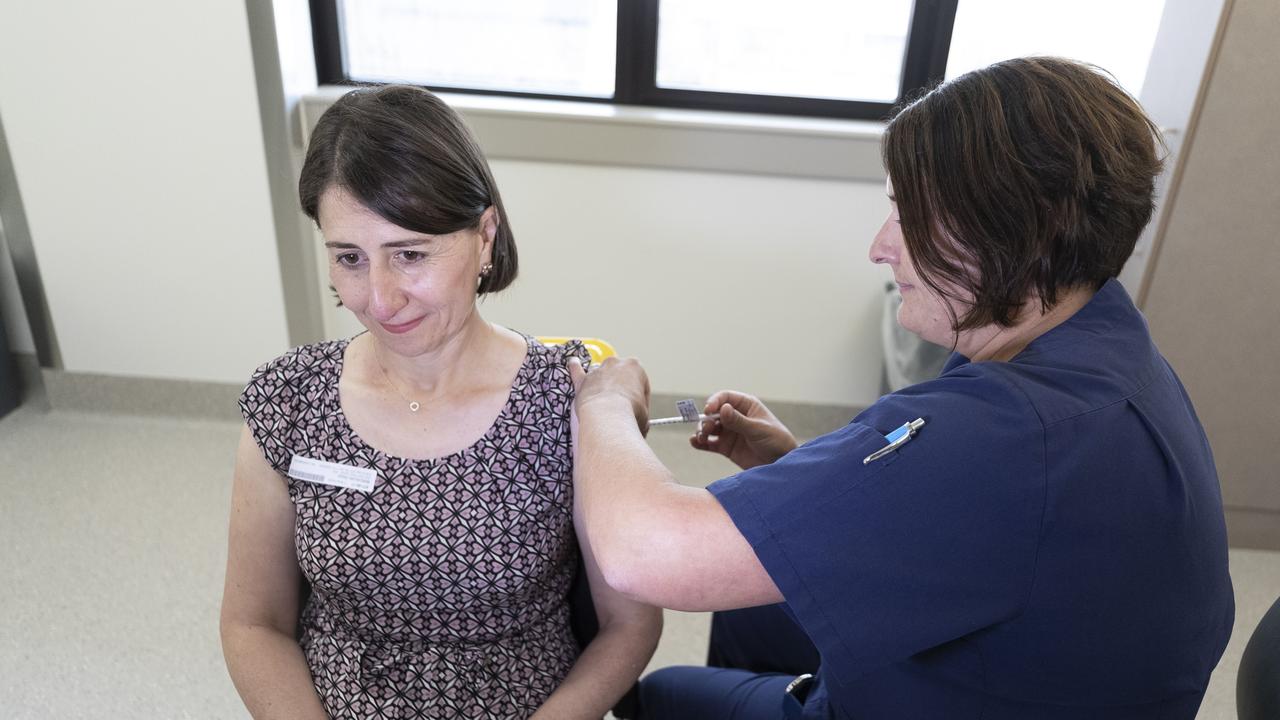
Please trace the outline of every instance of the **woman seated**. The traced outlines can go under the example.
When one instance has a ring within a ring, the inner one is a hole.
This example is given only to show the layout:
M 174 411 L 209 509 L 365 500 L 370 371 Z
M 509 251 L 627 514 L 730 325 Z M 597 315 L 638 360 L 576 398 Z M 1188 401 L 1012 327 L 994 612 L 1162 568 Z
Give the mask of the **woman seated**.
M 245 423 L 236 462 L 222 626 L 224 652 L 232 679 L 254 717 L 447 718 L 602 717 L 633 684 L 657 645 L 660 611 L 619 596 L 601 580 L 589 547 L 581 548 L 601 629 L 581 653 L 570 628 L 567 594 L 578 566 L 569 421 L 574 394 L 565 360 L 586 355 L 580 344 L 551 347 L 482 319 L 475 299 L 508 286 L 517 274 L 514 238 L 487 162 L 460 117 L 437 97 L 419 88 L 392 86 L 350 91 L 319 118 L 299 181 L 302 208 L 322 231 L 336 296 L 368 330 L 354 338 L 301 346 L 257 369 L 240 399 Z

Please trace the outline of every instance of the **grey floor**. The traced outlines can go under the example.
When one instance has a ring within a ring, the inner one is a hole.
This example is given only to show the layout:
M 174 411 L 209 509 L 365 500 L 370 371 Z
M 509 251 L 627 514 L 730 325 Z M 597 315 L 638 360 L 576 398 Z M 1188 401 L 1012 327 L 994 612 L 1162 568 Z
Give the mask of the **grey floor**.
M 235 423 L 51 411 L 35 401 L 0 421 L 0 694 L 0 718 L 246 718 L 223 667 L 217 633 L 231 467 L 239 427 Z M 1210 685 L 1200 719 L 1234 719 L 1234 672 L 1247 635 L 1280 592 L 1280 553 L 1233 549 L 1231 561 L 1238 606 L 1236 633 Z M 707 616 L 670 612 L 662 642 L 651 666 L 700 663 L 705 655 Z M 657 452 L 683 478 L 703 484 L 729 471 L 724 460 L 688 451 L 682 431 L 655 430 L 650 439 Z

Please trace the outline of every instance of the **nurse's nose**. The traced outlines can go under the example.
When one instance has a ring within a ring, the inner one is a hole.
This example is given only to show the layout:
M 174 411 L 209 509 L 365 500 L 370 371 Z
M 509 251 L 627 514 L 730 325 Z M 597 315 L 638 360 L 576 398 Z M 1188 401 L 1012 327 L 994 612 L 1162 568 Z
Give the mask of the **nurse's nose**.
M 401 286 L 404 278 L 393 269 L 381 263 L 373 263 L 369 269 L 370 298 L 368 309 L 369 315 L 379 322 L 390 322 L 406 303 L 406 296 Z
M 901 227 L 891 214 L 885 221 L 874 237 L 869 250 L 869 259 L 876 264 L 887 264 L 894 266 L 900 261 L 902 244 Z

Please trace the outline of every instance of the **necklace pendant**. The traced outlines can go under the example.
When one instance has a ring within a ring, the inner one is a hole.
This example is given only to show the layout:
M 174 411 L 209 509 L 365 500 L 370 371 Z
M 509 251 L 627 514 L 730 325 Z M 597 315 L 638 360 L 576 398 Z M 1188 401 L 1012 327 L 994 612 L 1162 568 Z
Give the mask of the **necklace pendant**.
M 420 407 L 419 403 L 415 401 L 409 403 L 409 407 L 410 411 L 415 413 L 419 411 Z

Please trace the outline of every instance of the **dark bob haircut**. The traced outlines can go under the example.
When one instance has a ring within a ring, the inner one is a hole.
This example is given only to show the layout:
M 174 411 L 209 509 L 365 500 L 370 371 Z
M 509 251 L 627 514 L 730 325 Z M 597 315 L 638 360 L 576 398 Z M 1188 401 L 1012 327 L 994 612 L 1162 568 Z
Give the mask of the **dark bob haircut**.
M 328 188 L 342 188 L 383 219 L 413 232 L 441 235 L 478 227 L 484 210 L 493 205 L 499 222 L 492 250 L 492 271 L 481 279 L 476 294 L 499 291 L 510 285 L 517 275 L 518 261 L 513 234 L 493 176 L 478 144 L 457 113 L 431 92 L 417 87 L 392 85 L 356 89 L 342 96 L 320 117 L 311 137 L 298 186 L 302 210 L 317 224 L 320 197 Z
M 1158 153 L 1159 131 L 1135 100 L 1098 68 L 1069 60 L 1045 57 L 1008 60 L 969 73 L 941 85 L 899 110 L 889 123 L 882 139 L 882 154 L 900 216 L 905 245 L 924 284 L 951 299 L 972 300 L 968 311 L 952 320 L 956 332 L 991 325 L 1011 326 L 1028 299 L 1047 311 L 1058 302 L 1060 291 L 1081 287 L 1098 288 L 1120 272 L 1153 212 L 1154 182 L 1163 162 Z

